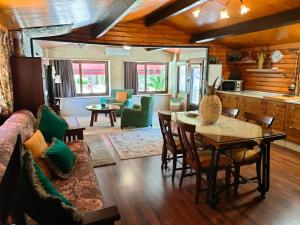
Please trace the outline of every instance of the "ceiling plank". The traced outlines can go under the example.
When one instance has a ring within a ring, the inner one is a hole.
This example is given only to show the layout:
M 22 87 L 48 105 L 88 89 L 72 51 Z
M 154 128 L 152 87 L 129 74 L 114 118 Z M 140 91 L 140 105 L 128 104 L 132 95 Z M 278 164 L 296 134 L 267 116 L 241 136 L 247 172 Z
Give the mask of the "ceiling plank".
M 183 1 L 178 1 L 166 6 L 160 10 L 157 11 L 147 17 L 146 16 L 145 22 L 146 26 L 150 26 L 163 20 L 168 18 L 168 17 L 177 15 L 186 11 L 196 6 L 204 3 L 208 1 L 209 0 L 181 0 Z
M 141 4 L 144 0 L 114 0 L 110 6 L 106 11 L 104 15 L 101 15 L 101 18 L 105 18 L 102 20 L 97 22 L 94 26 L 92 30 L 92 34 L 94 38 L 97 38 L 102 36 L 107 32 L 119 22 L 129 13 L 136 7 Z
M 233 36 L 238 35 L 254 32 L 270 29 L 274 28 L 293 24 L 300 23 L 300 7 L 278 13 L 252 20 L 217 29 L 212 30 L 205 32 L 192 35 L 191 40 L 192 43 L 202 43 L 211 41 L 229 36 Z

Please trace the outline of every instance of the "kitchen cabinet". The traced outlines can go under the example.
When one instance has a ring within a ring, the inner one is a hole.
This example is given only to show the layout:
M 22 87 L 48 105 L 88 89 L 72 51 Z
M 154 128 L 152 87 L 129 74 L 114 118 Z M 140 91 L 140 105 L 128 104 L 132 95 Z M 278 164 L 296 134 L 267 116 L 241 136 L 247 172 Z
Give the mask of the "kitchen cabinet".
M 239 95 L 237 94 L 230 94 L 217 92 L 218 95 L 222 103 L 222 106 L 229 108 L 238 108 L 240 111 L 238 118 L 243 120 L 244 112 L 248 112 L 256 114 L 270 116 L 274 118 L 274 121 L 272 127 L 273 129 L 283 131 L 287 134 L 287 140 L 300 144 L 300 104 L 295 104 L 287 103 L 282 101 L 270 100 L 266 99 Z

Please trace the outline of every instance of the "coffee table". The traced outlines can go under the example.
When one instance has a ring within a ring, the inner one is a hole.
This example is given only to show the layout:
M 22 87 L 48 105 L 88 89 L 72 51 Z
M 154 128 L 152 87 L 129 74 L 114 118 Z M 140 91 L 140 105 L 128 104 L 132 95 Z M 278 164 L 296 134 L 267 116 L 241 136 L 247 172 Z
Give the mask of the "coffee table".
M 108 113 L 110 120 L 112 128 L 114 126 L 114 122 L 116 122 L 116 115 L 115 111 L 119 109 L 120 109 L 120 107 L 116 105 L 110 104 L 108 104 L 104 107 L 103 107 L 99 104 L 95 104 L 87 106 L 86 105 L 86 109 L 90 111 L 91 111 L 90 127 L 92 127 L 95 121 L 96 123 L 98 119 L 98 114 L 101 113 L 105 114 L 106 116 Z

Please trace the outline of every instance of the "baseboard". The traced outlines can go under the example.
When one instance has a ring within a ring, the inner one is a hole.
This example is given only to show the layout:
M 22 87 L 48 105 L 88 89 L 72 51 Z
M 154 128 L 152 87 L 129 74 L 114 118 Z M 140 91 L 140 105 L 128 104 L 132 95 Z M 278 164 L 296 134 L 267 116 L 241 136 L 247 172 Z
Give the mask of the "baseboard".
M 274 141 L 274 144 L 290 149 L 295 151 L 300 152 L 300 145 L 297 144 L 289 141 L 283 140 L 277 140 L 279 141 Z

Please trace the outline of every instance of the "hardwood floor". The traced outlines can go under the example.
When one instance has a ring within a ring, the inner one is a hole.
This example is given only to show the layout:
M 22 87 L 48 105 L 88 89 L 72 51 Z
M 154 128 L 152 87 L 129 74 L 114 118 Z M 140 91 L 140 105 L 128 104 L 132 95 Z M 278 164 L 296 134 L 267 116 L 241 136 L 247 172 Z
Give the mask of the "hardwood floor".
M 121 225 L 144 225 L 148 224 L 155 225 L 180 225 L 213 224 L 227 224 L 250 225 L 258 224 L 265 225 L 293 225 L 300 224 L 300 153 L 293 152 L 278 146 L 273 145 L 271 152 L 271 188 L 265 199 L 260 198 L 260 193 L 256 191 L 257 183 L 242 185 L 239 188 L 239 193 L 236 197 L 232 194 L 228 196 L 224 193 L 220 195 L 220 203 L 216 209 L 212 209 L 205 204 L 205 193 L 201 193 L 199 206 L 194 204 L 194 199 L 195 177 L 189 177 L 185 178 L 182 190 L 178 187 L 180 172 L 177 172 L 174 185 L 171 183 L 171 169 L 162 174 L 160 167 L 160 156 L 156 156 L 129 160 L 119 160 L 111 145 L 110 149 L 117 162 L 117 166 L 110 166 L 95 169 L 103 196 L 105 206 L 117 205 L 121 214 L 121 221 L 116 224 Z M 255 176 L 255 166 L 243 167 L 241 174 L 252 177 Z M 107 145 L 110 145 L 109 141 L 110 140 L 106 140 Z

